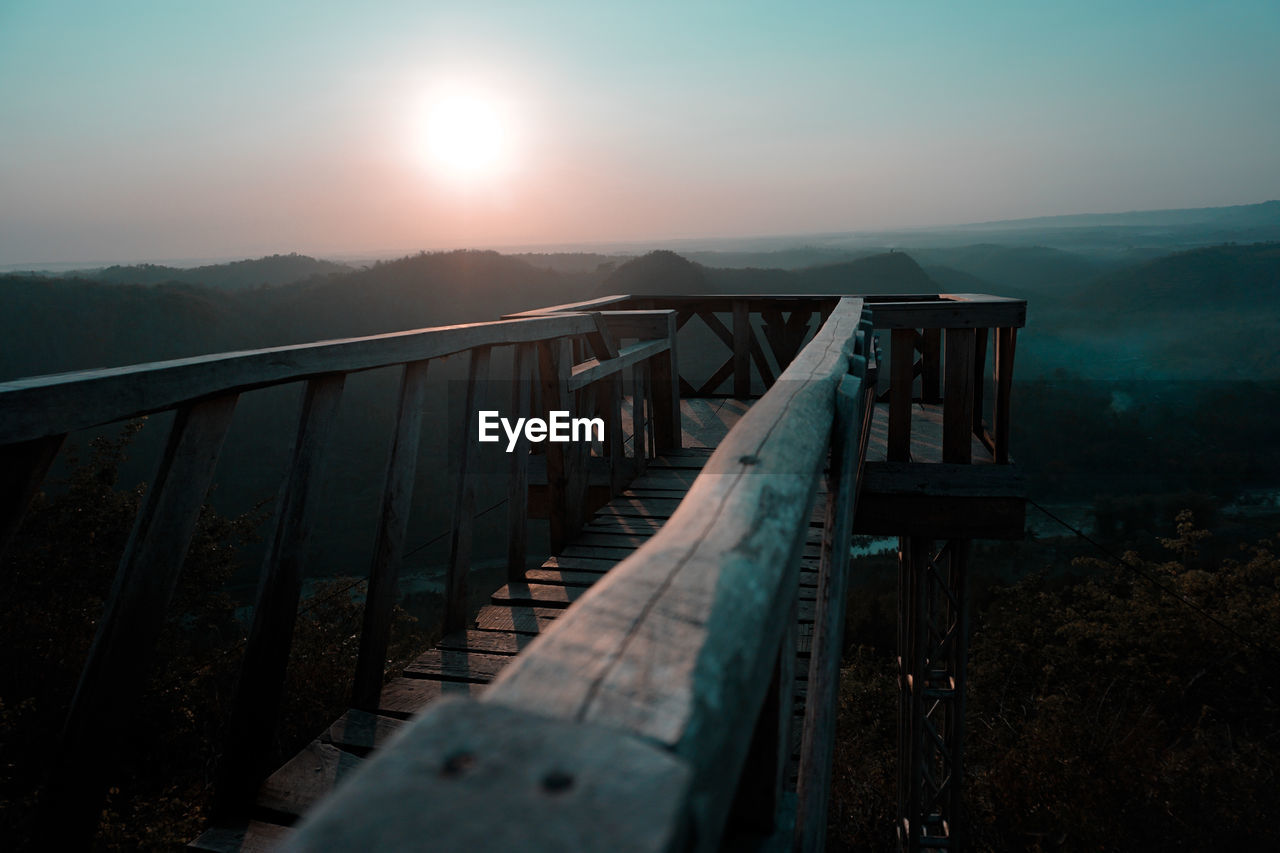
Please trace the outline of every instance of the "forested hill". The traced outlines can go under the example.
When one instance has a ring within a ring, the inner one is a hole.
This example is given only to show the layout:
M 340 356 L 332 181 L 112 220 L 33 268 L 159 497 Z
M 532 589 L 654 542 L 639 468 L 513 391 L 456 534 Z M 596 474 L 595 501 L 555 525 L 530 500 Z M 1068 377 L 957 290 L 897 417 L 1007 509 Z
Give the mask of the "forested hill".
M 179 268 L 155 264 L 117 265 L 97 270 L 85 270 L 72 273 L 72 277 L 114 284 L 160 284 L 175 283 L 199 285 L 227 289 L 240 289 L 273 286 L 300 282 L 314 277 L 351 272 L 352 268 L 341 264 L 292 253 L 285 255 L 277 254 L 257 259 L 187 268 Z

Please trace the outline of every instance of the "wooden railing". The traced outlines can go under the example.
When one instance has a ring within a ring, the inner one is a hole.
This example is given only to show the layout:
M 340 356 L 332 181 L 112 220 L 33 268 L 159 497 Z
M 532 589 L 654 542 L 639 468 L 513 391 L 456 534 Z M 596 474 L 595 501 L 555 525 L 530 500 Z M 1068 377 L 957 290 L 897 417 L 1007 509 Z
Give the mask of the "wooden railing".
M 458 478 L 452 485 L 453 512 L 445 608 L 446 630 L 465 623 L 472 525 L 475 516 L 476 410 L 484 408 L 491 349 L 514 349 L 510 398 L 489 403 L 514 415 L 555 410 L 599 414 L 607 420 L 606 441 L 595 450 L 620 477 L 642 465 L 645 455 L 679 445 L 678 391 L 674 383 L 674 312 L 581 313 L 448 327 L 17 380 L 0 384 L 0 548 L 9 539 L 68 433 L 159 412 L 176 413 L 156 471 L 134 525 L 69 712 L 43 799 L 46 831 L 61 840 L 82 843 L 92 834 L 122 729 L 139 694 L 240 393 L 299 380 L 306 383 L 297 431 L 272 523 L 221 771 L 221 793 L 228 808 L 251 794 L 272 744 L 304 573 L 303 552 L 311 530 L 325 452 L 348 373 L 403 365 L 390 458 L 386 467 L 352 698 L 354 707 L 375 710 L 381 688 L 423 423 L 428 365 L 446 356 L 469 353 L 466 416 L 452 427 L 466 430 Z M 587 444 L 548 444 L 544 447 L 549 497 L 546 506 L 554 548 L 583 523 Z M 512 577 L 524 576 L 529 446 L 524 442 L 510 457 L 508 485 L 508 566 Z M 631 431 L 653 437 L 627 455 L 622 438 L 623 373 L 642 374 Z
M 799 832 L 811 842 L 823 825 L 842 630 L 844 582 L 861 450 L 872 385 L 867 376 L 869 333 L 861 299 L 839 299 L 817 333 L 721 443 L 670 520 L 641 548 L 616 567 L 520 654 L 478 700 L 436 702 L 305 821 L 289 845 L 294 850 L 406 849 L 421 841 L 438 850 L 715 850 L 726 833 L 752 829 L 767 834 L 780 810 L 791 721 L 798 567 L 819 485 L 828 476 L 828 507 L 810 676 L 809 708 L 800 771 Z

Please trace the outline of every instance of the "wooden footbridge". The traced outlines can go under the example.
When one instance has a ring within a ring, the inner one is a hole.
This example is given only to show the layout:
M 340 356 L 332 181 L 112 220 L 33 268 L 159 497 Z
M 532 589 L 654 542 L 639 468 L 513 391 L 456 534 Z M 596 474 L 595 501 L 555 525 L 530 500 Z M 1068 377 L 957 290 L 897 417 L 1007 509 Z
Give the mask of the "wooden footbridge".
M 272 385 L 305 382 L 296 436 L 274 516 L 221 772 L 221 818 L 192 845 L 205 850 L 603 850 L 822 849 L 852 534 L 900 538 L 900 836 L 905 849 L 957 847 L 967 621 L 964 587 L 969 539 L 1021 537 L 1024 499 L 1008 453 L 1015 334 L 1026 318 L 1024 302 L 979 294 L 893 296 L 618 296 L 519 314 L 497 321 L 21 380 L 0 384 L 0 534 L 8 539 L 68 433 L 155 412 L 177 412 L 80 681 L 44 797 L 50 835 L 84 846 L 93 830 L 122 730 L 141 688 L 239 393 Z M 348 373 L 404 365 L 349 711 L 283 767 L 262 767 L 276 724 L 310 533 L 328 439 Z M 455 483 L 443 639 L 399 675 L 384 671 L 422 430 L 441 426 L 424 405 L 430 363 L 463 352 L 470 354 L 466 407 L 450 428 L 465 430 Z M 604 419 L 603 441 L 531 444 L 524 437 L 506 458 L 508 579 L 477 613 L 467 607 L 476 499 L 479 410 L 515 415 L 558 411 Z M 530 519 L 547 520 L 551 555 L 529 554 Z M 492 379 L 490 354 L 501 352 L 510 371 Z

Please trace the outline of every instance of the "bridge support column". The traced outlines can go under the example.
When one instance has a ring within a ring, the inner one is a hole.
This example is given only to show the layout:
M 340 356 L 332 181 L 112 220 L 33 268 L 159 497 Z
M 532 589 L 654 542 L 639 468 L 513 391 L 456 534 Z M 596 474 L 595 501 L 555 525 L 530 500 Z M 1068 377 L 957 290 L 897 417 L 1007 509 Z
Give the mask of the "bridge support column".
M 897 827 L 902 850 L 958 849 L 963 771 L 964 695 L 969 626 L 965 590 L 969 549 L 969 540 L 948 540 L 939 547 L 931 539 L 904 536 L 899 545 L 899 789 Z

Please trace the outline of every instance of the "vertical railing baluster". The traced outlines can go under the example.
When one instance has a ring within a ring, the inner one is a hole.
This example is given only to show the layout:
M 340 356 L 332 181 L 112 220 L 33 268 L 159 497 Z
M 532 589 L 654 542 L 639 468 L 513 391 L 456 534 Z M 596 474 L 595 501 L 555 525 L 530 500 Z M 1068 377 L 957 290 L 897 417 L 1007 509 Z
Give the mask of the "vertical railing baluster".
M 272 534 L 269 539 L 254 604 L 253 619 L 227 731 L 218 784 L 219 810 L 233 812 L 248 804 L 272 751 L 303 578 L 305 548 L 310 537 L 324 451 L 337 414 L 345 382 L 344 374 L 332 374 L 309 381 L 305 392 L 288 469 L 278 497 Z
M 398 590 L 398 578 L 411 508 L 427 389 L 428 361 L 405 364 L 400 389 L 392 445 L 387 464 L 373 558 L 371 566 L 352 696 L 353 707 L 368 711 L 377 711 L 384 677 L 393 610 Z
M 987 359 L 989 330 L 984 327 L 975 330 L 975 350 L 973 372 L 973 404 L 972 433 L 985 443 L 986 442 L 984 401 L 985 391 L 985 367 Z
M 545 449 L 547 488 L 547 515 L 549 523 L 549 543 L 552 554 L 559 554 L 566 545 L 571 534 L 567 515 L 566 490 L 566 454 L 562 443 L 547 442 L 542 445 Z M 540 409 L 549 417 L 551 411 L 568 409 L 567 381 L 570 368 L 564 353 L 565 343 L 562 338 L 538 343 Z
M 464 427 L 461 461 L 459 466 L 450 536 L 450 553 L 447 571 L 444 624 L 443 629 L 445 633 L 463 630 L 467 617 L 468 576 L 471 560 L 475 514 L 475 472 L 478 462 L 478 410 L 483 408 L 489 372 L 490 352 L 488 347 L 476 347 L 471 350 L 465 406 L 462 419 Z
M 507 508 L 508 532 L 507 578 L 512 581 L 523 580 L 526 566 L 528 530 L 528 481 L 529 441 L 522 429 L 514 447 L 509 453 Z M 520 344 L 515 347 L 510 403 L 510 418 L 529 417 L 531 405 L 530 374 L 536 355 L 532 344 Z
M 997 338 L 994 362 L 995 391 L 996 395 L 993 418 L 995 454 L 996 464 L 1007 464 L 1009 460 L 1010 428 L 1010 403 L 1017 332 L 1017 328 L 999 328 L 997 332 Z
M 886 452 L 888 461 L 908 461 L 910 456 L 911 414 L 914 380 L 915 329 L 892 329 L 891 345 L 889 421 Z
M 976 344 L 975 330 L 971 328 L 947 328 L 945 336 L 945 372 L 943 430 L 943 463 L 969 464 L 972 460 L 972 428 L 974 413 L 974 364 Z
M 85 849 L 96 830 L 108 775 L 125 740 L 119 734 L 128 728 L 129 711 L 143 690 L 160 632 L 206 497 L 238 396 L 232 393 L 179 406 L 158 466 L 145 496 L 119 564 L 113 586 L 71 704 L 59 746 L 49 765 L 49 782 L 43 794 L 41 825 L 51 849 Z
M 751 387 L 750 360 L 750 342 L 753 331 L 750 324 L 750 315 L 748 311 L 748 303 L 744 300 L 734 300 L 732 304 L 733 320 L 732 332 L 733 336 L 733 397 L 740 399 L 749 398 Z

